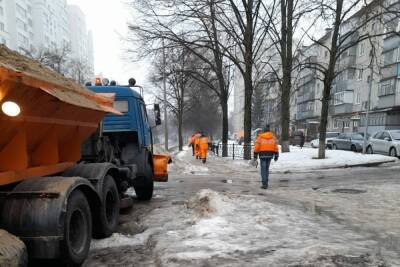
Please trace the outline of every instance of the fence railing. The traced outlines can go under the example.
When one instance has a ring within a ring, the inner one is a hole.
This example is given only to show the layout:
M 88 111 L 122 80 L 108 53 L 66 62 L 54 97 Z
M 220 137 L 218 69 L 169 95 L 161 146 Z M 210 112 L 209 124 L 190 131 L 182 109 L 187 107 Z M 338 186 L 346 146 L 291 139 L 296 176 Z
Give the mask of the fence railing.
M 246 147 L 250 147 L 251 151 L 251 156 L 253 155 L 254 149 L 254 145 L 247 145 L 231 144 L 227 144 L 227 157 L 234 159 L 232 160 L 240 159 L 244 159 L 244 152 Z M 217 144 L 213 144 L 210 146 L 210 150 L 218 157 L 222 157 L 222 145 L 220 142 L 217 146 Z

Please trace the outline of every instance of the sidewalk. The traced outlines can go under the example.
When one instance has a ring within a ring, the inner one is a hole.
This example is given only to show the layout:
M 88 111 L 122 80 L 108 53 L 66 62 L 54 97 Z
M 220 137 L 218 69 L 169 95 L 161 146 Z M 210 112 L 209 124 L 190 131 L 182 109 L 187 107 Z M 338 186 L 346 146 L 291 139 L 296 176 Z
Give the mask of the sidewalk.
M 367 166 L 370 166 L 399 161 L 395 158 L 376 154 L 372 155 L 357 153 L 349 151 L 335 150 L 326 150 L 326 159 L 317 159 L 318 151 L 317 149 L 307 148 L 300 149 L 299 147 L 291 147 L 291 153 L 281 153 L 278 161 L 276 162 L 272 161 L 270 170 L 275 173 L 284 172 L 298 172 L 323 169 L 340 168 Z M 235 161 L 231 160 L 233 164 L 241 166 L 249 166 L 249 161 L 239 160 Z

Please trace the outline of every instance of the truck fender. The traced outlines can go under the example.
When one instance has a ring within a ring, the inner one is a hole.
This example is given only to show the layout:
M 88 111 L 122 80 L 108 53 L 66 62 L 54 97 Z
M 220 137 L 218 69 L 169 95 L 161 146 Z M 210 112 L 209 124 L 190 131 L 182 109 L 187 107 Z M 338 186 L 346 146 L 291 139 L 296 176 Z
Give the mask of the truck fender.
M 60 242 L 64 237 L 64 223 L 69 195 L 76 190 L 81 190 L 85 195 L 89 203 L 92 213 L 96 213 L 96 209 L 100 206 L 100 198 L 96 191 L 88 180 L 78 177 L 40 177 L 27 180 L 20 183 L 10 192 L 4 192 L 0 194 L 3 200 L 3 206 L 0 223 L 2 228 L 6 229 L 11 233 L 19 237 L 26 244 L 30 258 L 48 259 L 52 259 L 60 257 Z
M 109 174 L 115 179 L 117 186 L 120 184 L 120 173 L 117 167 L 110 163 L 87 163 L 83 164 L 79 164 L 72 167 L 63 172 L 61 176 L 68 177 L 81 177 L 87 179 L 92 185 L 98 193 L 99 196 L 102 197 L 102 193 L 103 183 L 105 176 Z

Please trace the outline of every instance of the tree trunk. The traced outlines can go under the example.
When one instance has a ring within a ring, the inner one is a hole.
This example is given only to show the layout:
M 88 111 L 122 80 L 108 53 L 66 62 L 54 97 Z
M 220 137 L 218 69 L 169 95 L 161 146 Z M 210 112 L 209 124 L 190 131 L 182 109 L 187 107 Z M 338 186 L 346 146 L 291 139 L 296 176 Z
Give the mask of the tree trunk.
M 339 32 L 341 24 L 343 4 L 343 0 L 337 0 L 336 3 L 337 4 L 336 9 L 334 29 L 332 35 L 330 54 L 329 64 L 324 76 L 324 90 L 323 94 L 321 114 L 320 125 L 320 135 L 319 142 L 318 159 L 325 159 L 325 154 L 326 146 L 325 148 L 326 136 L 326 131 L 328 118 L 329 104 L 332 83 L 334 79 L 335 75 L 335 71 L 336 59 L 338 51 L 338 45 Z
M 251 159 L 251 146 L 252 114 L 252 92 L 253 94 L 252 85 L 252 66 L 247 66 L 246 64 L 246 72 L 244 76 L 245 90 L 245 94 L 244 117 L 244 159 L 249 160 Z
M 182 128 L 183 124 L 183 117 L 181 112 L 179 115 L 178 113 L 178 141 L 179 151 L 182 151 L 183 149 L 183 132 L 182 134 L 183 126 Z
M 225 99 L 221 99 L 222 119 L 222 157 L 227 157 L 228 155 L 228 148 L 227 144 L 228 140 L 228 133 L 229 129 L 228 122 L 228 102 L 227 104 L 228 99 L 227 98 Z
M 281 94 L 281 148 L 282 152 L 290 152 L 289 132 L 290 128 L 290 103 L 291 81 L 292 65 L 293 59 L 292 52 L 293 30 L 293 0 L 289 0 L 285 1 L 281 1 L 281 14 L 282 18 L 281 27 L 281 56 L 283 71 Z
M 319 144 L 318 157 L 319 159 L 323 159 L 325 158 L 326 138 L 326 133 L 328 117 L 329 105 L 330 92 L 330 88 L 326 88 L 331 86 L 328 82 L 324 80 L 324 90 L 322 102 L 321 116 L 319 130 L 320 135 L 319 136 Z

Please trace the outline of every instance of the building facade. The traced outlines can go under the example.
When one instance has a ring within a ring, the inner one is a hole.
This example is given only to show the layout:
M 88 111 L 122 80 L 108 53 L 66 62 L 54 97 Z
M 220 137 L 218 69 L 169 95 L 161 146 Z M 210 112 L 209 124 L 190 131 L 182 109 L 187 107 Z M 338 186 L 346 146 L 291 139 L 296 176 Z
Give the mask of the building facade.
M 33 47 L 33 32 L 32 9 L 31 1 L 27 0 L 2 0 L 0 3 L 0 42 L 12 48 L 21 52 L 30 51 Z
M 92 33 L 87 31 L 85 16 L 78 6 L 69 6 L 65 0 L 0 0 L 0 43 L 7 45 L 8 47 L 21 53 L 36 55 L 44 51 L 49 51 L 58 53 L 67 53 L 70 59 L 81 63 L 88 66 L 90 73 L 94 73 L 93 46 Z

